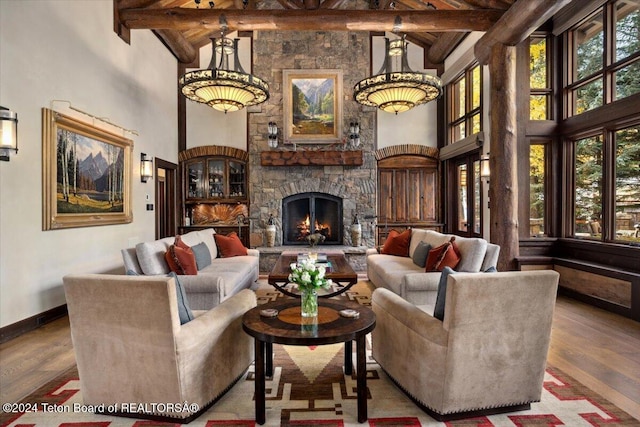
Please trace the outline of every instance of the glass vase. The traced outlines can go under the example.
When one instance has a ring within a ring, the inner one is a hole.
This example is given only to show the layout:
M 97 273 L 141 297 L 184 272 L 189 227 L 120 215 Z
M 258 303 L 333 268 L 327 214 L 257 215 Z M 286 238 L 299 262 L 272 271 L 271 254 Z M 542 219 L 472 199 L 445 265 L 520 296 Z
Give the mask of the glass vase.
M 302 317 L 313 317 L 317 316 L 318 310 L 318 296 L 316 290 L 302 290 L 301 295 L 301 313 Z

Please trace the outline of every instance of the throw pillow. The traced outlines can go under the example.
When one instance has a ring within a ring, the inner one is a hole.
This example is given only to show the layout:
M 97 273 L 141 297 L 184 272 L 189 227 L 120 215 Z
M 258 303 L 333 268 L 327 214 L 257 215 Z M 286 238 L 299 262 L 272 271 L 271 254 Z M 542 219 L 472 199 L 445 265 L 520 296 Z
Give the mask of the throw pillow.
M 420 241 L 417 246 L 415 250 L 414 249 L 413 260 L 414 264 L 425 269 L 427 257 L 432 246 L 424 242 Z
M 194 254 L 198 272 L 211 264 L 212 260 L 211 254 L 207 246 L 204 242 L 195 245 L 191 248 Z
M 171 272 L 166 275 L 169 277 L 173 277 L 175 281 L 178 310 L 180 319 L 180 323 L 184 324 L 195 318 L 190 307 L 186 296 L 186 292 L 183 285 L 178 278 L 175 272 Z
M 215 234 L 214 237 L 221 256 L 222 258 L 230 257 L 247 255 L 247 248 L 243 244 L 235 232 L 231 232 L 231 233 L 227 235 Z
M 184 287 L 178 278 L 175 272 L 171 272 L 166 275 L 168 277 L 173 277 L 175 281 L 177 301 L 177 306 L 180 320 L 181 324 L 185 324 L 189 321 L 194 319 L 193 313 L 189 306 Z M 134 276 L 139 276 L 139 274 L 132 270 L 127 270 L 125 275 Z
M 449 267 L 444 267 L 442 271 L 438 287 L 437 293 L 436 304 L 435 304 L 433 317 L 438 319 L 442 321 L 444 318 L 445 301 L 446 297 L 447 280 L 450 275 L 456 273 L 453 269 Z
M 429 251 L 427 258 L 425 269 L 426 272 L 441 271 L 446 267 L 455 268 L 460 261 L 459 253 L 454 246 L 455 236 L 452 236 L 450 241 Z
M 411 229 L 408 229 L 403 232 L 399 233 L 395 230 L 391 230 L 381 251 L 382 254 L 401 256 L 408 257 L 409 255 L 409 245 L 411 237 Z
M 174 244 L 170 246 L 165 255 L 165 259 L 167 262 L 171 271 L 177 274 L 188 275 L 197 275 L 197 266 L 194 253 L 191 248 L 182 241 L 179 235 L 175 237 Z

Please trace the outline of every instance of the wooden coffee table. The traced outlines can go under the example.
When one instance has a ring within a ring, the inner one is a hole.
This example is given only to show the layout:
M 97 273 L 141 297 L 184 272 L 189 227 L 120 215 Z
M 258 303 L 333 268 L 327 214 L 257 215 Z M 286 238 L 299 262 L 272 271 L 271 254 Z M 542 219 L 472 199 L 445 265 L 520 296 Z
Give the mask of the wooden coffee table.
M 320 297 L 327 298 L 335 296 L 343 293 L 352 287 L 358 280 L 357 275 L 342 253 L 334 254 L 328 253 L 327 258 L 331 265 L 331 272 L 327 273 L 326 277 L 332 280 L 338 288 L 335 292 L 319 293 Z M 279 258 L 273 268 L 268 277 L 268 283 L 284 294 L 293 297 L 298 297 L 301 295 L 286 289 L 286 285 L 290 283 L 288 277 L 291 272 L 290 264 L 297 261 L 297 254 L 283 253 Z
M 319 300 L 318 316 L 314 318 L 302 318 L 299 299 L 288 298 L 260 305 L 246 312 L 243 317 L 243 330 L 255 339 L 255 402 L 256 422 L 261 425 L 266 422 L 265 377 L 273 375 L 273 343 L 304 346 L 315 346 L 345 342 L 345 374 L 349 376 L 352 372 L 352 341 L 356 341 L 357 408 L 357 418 L 360 423 L 367 421 L 367 405 L 365 336 L 375 328 L 375 315 L 372 310 L 356 303 L 325 299 Z M 358 310 L 359 318 L 348 318 L 340 315 L 340 311 L 346 309 Z M 277 317 L 262 317 L 261 310 L 272 309 L 278 310 Z

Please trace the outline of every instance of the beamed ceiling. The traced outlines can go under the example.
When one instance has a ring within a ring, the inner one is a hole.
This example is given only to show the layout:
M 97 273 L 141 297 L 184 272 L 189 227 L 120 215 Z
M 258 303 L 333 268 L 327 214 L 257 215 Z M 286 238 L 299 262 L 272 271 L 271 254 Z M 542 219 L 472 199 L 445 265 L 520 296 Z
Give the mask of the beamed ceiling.
M 369 0 L 368 9 L 363 1 L 361 8 L 353 9 L 357 0 L 276 0 L 280 8 L 264 9 L 265 4 L 258 0 L 214 0 L 212 9 L 210 0 L 200 0 L 199 6 L 195 0 L 114 0 L 114 30 L 128 43 L 131 30 L 144 29 L 153 30 L 177 59 L 184 64 L 193 64 L 198 58 L 199 48 L 210 43 L 210 37 L 220 37 L 221 22 L 227 22 L 228 31 L 335 31 L 353 31 L 390 32 L 396 30 L 401 34 L 406 34 L 408 40 L 425 49 L 425 66 L 438 67 L 469 31 L 488 31 L 513 4 L 514 0 Z

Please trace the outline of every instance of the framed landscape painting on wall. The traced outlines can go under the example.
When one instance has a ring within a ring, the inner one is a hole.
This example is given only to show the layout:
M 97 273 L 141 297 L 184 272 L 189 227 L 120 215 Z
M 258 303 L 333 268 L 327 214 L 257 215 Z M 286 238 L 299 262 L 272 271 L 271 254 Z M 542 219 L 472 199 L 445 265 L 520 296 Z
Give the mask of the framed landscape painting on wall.
M 131 140 L 111 133 L 57 112 L 43 108 L 42 112 L 43 148 L 43 230 L 127 223 L 132 222 L 131 196 L 132 152 L 133 144 Z
M 333 143 L 339 141 L 342 136 L 342 70 L 334 70 L 321 69 L 317 70 L 283 70 L 283 95 L 284 127 L 283 131 L 285 142 L 294 143 Z

